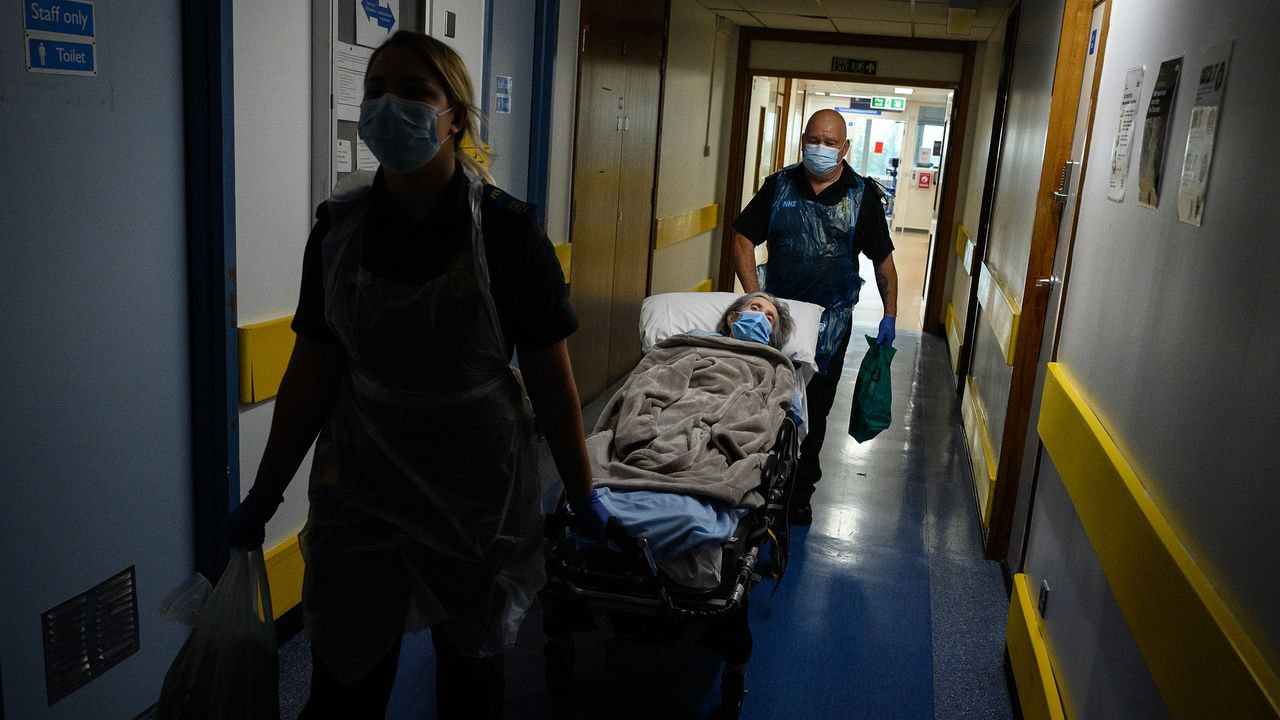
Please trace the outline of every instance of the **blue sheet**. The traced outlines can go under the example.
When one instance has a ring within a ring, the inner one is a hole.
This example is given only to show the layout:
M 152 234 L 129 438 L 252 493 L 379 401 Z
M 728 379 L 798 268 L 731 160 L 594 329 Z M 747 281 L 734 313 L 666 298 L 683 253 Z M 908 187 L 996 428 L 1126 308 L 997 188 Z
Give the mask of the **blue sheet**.
M 732 535 L 742 517 L 748 512 L 745 508 L 730 508 L 722 503 L 680 494 L 645 491 L 614 492 L 607 488 L 598 488 L 600 500 L 611 515 L 618 518 L 632 536 L 647 538 L 656 563 L 665 563 L 684 556 L 707 543 L 721 543 Z

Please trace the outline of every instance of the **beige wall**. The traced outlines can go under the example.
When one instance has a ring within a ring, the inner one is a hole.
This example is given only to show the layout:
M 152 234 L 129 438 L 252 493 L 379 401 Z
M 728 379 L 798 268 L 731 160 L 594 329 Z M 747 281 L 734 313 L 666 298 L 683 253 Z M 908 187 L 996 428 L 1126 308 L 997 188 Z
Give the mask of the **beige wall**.
M 568 242 L 571 201 L 571 190 L 575 121 L 580 4 L 578 0 L 562 0 L 559 9 L 557 43 L 553 74 L 551 129 L 548 162 L 548 182 L 546 216 L 547 235 L 556 244 Z

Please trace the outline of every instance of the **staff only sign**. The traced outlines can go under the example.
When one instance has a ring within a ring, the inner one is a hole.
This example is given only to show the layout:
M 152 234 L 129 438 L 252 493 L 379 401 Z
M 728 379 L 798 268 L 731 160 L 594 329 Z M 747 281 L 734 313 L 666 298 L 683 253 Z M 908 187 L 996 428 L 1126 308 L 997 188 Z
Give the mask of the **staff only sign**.
M 23 3 L 26 58 L 26 67 L 29 72 L 89 76 L 97 76 L 94 3 L 75 0 L 27 0 Z

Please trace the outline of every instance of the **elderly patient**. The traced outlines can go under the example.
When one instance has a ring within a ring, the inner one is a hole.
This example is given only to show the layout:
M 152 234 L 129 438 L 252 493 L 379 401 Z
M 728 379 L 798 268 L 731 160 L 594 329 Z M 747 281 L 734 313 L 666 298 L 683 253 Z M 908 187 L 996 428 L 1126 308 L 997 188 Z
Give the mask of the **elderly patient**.
M 733 302 L 726 311 L 717 328 L 718 334 L 742 340 L 755 341 L 767 344 L 781 351 L 790 337 L 794 325 L 790 312 L 785 303 L 768 293 L 757 291 L 742 296 Z

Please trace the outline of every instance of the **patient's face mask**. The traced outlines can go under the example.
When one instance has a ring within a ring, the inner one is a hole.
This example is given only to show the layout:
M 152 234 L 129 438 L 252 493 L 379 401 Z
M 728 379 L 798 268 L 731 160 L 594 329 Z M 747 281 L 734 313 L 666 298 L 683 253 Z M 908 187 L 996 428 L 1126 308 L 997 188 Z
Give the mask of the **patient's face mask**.
M 441 146 L 437 133 L 438 118 L 453 109 L 441 110 L 428 103 L 403 99 L 391 93 L 385 93 L 361 104 L 358 134 L 382 166 L 391 172 L 408 173 L 425 166 L 436 154 Z
M 753 341 L 768 344 L 771 336 L 771 324 L 765 313 L 751 310 L 745 310 L 740 313 L 738 319 L 731 324 L 731 333 L 734 338 L 746 341 Z

